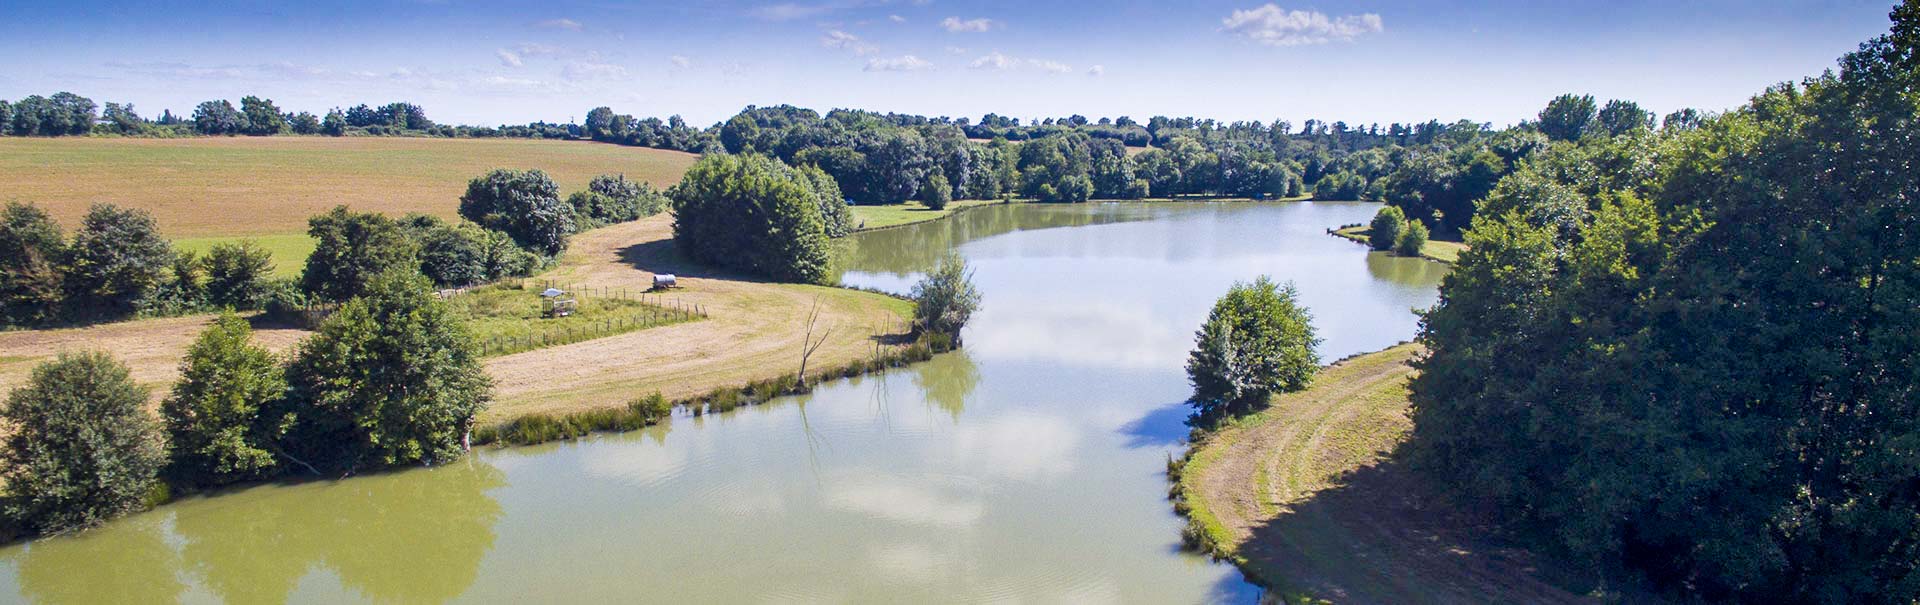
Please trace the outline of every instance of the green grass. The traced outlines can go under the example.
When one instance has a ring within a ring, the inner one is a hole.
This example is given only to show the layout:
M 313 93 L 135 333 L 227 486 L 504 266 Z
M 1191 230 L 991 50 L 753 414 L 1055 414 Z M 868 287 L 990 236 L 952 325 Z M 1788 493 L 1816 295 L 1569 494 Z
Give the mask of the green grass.
M 1459 242 L 1436 240 L 1431 239 L 1422 247 L 1421 256 L 1430 260 L 1451 264 L 1457 262 L 1459 254 L 1467 249 L 1466 244 Z M 1368 227 L 1364 225 L 1359 225 L 1336 230 L 1333 234 L 1364 244 L 1369 244 Z
M 660 304 L 635 298 L 643 295 L 576 291 L 568 295 L 578 301 L 576 313 L 560 318 L 543 317 L 543 303 L 538 293 L 544 286 L 524 282 L 479 287 L 447 299 L 455 313 L 466 320 L 470 331 L 481 345 L 484 355 L 497 356 L 595 339 L 650 328 L 703 319 L 698 310 Z
M 173 240 L 174 247 L 181 251 L 191 251 L 204 256 L 214 245 L 250 239 L 267 250 L 272 254 L 274 277 L 298 278 L 303 270 L 305 261 L 317 246 L 317 241 L 305 234 L 281 234 L 246 237 L 200 237 Z
M 916 201 L 889 205 L 861 205 L 852 207 L 854 222 L 857 230 L 876 229 L 929 221 L 945 217 L 963 209 L 985 205 L 1004 203 L 1000 200 L 959 200 L 951 203 L 941 210 L 933 210 Z

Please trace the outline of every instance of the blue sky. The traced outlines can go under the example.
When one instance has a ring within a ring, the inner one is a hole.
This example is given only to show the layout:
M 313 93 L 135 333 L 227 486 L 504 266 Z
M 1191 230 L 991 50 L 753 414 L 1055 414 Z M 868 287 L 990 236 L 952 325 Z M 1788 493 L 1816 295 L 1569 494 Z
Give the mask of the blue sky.
M 402 100 L 420 103 L 438 121 L 483 124 L 576 120 L 598 104 L 636 115 L 682 115 L 699 126 L 725 118 L 747 104 L 837 107 L 975 117 L 989 111 L 1017 117 L 1190 115 L 1228 119 L 1344 120 L 1350 123 L 1468 119 L 1504 124 L 1530 117 L 1549 97 L 1567 91 L 1630 99 L 1661 113 L 1682 107 L 1727 109 L 1771 83 L 1817 74 L 1859 43 L 1887 30 L 1888 1 L 1692 2 L 1683 0 L 1596 2 L 1509 1 L 1226 2 L 1093 2 L 913 0 L 815 0 L 646 3 L 552 1 L 535 3 L 394 0 L 333 3 L 13 0 L 0 14 L 0 98 L 70 90 L 101 101 L 131 101 L 143 115 L 188 111 L 201 100 L 260 94 L 293 111 Z

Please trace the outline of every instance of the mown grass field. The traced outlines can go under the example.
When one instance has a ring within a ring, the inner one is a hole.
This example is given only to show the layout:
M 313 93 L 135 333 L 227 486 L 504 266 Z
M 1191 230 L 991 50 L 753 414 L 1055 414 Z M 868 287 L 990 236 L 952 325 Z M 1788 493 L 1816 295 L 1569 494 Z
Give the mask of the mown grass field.
M 963 209 L 1002 202 L 998 200 L 957 200 L 940 210 L 934 210 L 917 201 L 885 205 L 857 205 L 852 207 L 853 222 L 857 229 L 864 230 L 884 228 L 929 221 L 945 217 Z
M 307 218 L 339 204 L 397 215 L 415 211 L 453 218 L 467 181 L 494 168 L 539 169 L 549 172 L 565 193 L 582 188 L 598 174 L 619 173 L 663 187 L 673 185 L 698 156 L 686 153 L 573 141 L 509 139 L 470 139 L 281 136 L 275 137 L 210 137 L 181 139 L 61 138 L 0 137 L 0 201 L 34 202 L 50 212 L 69 230 L 76 228 L 90 203 L 109 202 L 152 211 L 166 237 L 190 239 L 244 236 L 288 236 L 305 232 Z M 277 263 L 297 262 L 281 257 L 279 250 L 293 251 L 291 240 L 272 244 L 261 242 L 276 249 Z

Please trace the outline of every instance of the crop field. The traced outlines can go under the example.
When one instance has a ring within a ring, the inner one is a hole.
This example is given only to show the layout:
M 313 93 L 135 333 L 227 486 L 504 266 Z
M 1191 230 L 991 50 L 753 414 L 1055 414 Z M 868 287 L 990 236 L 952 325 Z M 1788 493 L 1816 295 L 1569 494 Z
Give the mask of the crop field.
M 540 169 L 550 173 L 565 194 L 584 187 L 593 176 L 615 172 L 662 187 L 671 186 L 697 158 L 694 154 L 573 141 L 510 139 L 472 139 L 280 136 L 176 139 L 64 138 L 0 138 L 0 201 L 30 201 L 48 210 L 71 232 L 92 203 L 107 202 L 153 211 L 163 233 L 171 239 L 304 234 L 307 218 L 339 204 L 397 215 L 416 211 L 453 218 L 467 181 L 494 168 Z M 269 244 L 276 252 L 276 263 L 298 263 L 278 253 L 292 248 L 292 241 Z

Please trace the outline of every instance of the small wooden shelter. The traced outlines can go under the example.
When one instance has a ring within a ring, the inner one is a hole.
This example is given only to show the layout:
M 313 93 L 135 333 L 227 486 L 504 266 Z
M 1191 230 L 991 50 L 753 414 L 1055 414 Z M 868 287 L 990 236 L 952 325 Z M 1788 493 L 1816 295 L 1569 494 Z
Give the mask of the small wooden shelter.
M 573 314 L 577 309 L 577 300 L 567 296 L 566 292 L 557 288 L 549 288 L 541 292 L 543 316 L 550 318 L 564 317 Z

